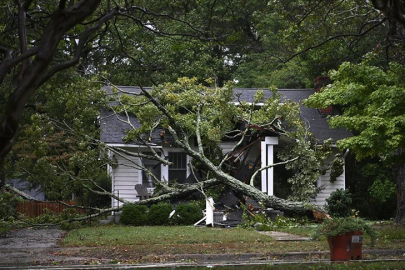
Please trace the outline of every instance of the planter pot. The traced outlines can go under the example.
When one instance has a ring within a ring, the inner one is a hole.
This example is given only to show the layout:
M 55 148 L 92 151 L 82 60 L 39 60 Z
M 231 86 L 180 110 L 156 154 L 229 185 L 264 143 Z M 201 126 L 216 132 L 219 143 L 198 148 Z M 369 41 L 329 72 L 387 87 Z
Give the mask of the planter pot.
M 346 233 L 345 235 L 340 235 L 329 237 L 327 238 L 330 249 L 330 260 L 332 261 L 336 261 L 349 260 L 350 258 L 349 254 L 350 248 L 350 242 L 349 238 Z
M 350 254 L 350 259 L 362 259 L 362 250 L 363 236 L 363 232 L 359 231 L 355 231 L 350 234 L 351 240 L 350 249 L 349 256 Z
M 342 261 L 352 259 L 362 259 L 362 250 L 361 250 L 363 239 L 363 233 L 359 231 L 354 231 L 356 232 L 351 232 L 341 235 L 330 237 L 327 238 L 330 249 L 330 261 Z

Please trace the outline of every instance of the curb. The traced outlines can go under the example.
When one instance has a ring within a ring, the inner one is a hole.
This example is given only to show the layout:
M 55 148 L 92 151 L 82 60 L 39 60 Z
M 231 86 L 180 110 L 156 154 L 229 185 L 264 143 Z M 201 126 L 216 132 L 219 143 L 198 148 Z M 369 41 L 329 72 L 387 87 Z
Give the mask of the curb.
M 258 253 L 226 254 L 189 254 L 171 255 L 162 257 L 160 262 L 152 263 L 126 264 L 113 264 L 106 261 L 99 264 L 93 265 L 76 264 L 62 263 L 54 265 L 50 264 L 36 265 L 30 266 L 26 264 L 0 264 L 0 269 L 30 269 L 34 270 L 45 269 L 58 269 L 62 270 L 77 269 L 101 269 L 105 270 L 120 269 L 129 269 L 159 267 L 173 267 L 202 266 L 212 267 L 214 266 L 237 265 L 289 264 L 295 264 L 300 263 L 304 264 L 311 263 L 330 263 L 329 256 L 329 251 L 321 251 L 317 252 L 302 252 L 280 253 L 268 253 L 270 254 Z M 396 261 L 405 261 L 405 250 L 363 250 L 363 260 L 350 260 L 353 262 L 363 262 Z

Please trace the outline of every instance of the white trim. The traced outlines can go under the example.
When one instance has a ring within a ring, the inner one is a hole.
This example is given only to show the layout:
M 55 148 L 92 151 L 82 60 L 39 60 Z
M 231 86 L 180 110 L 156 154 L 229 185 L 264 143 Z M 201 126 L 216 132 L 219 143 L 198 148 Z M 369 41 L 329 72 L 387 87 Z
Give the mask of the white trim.
M 269 196 L 273 196 L 274 194 L 274 168 L 272 167 L 267 169 L 267 177 L 268 175 L 267 182 L 267 193 Z M 274 163 L 274 147 L 272 144 L 268 144 L 267 147 L 267 165 L 270 165 Z
M 105 144 L 111 147 L 115 147 L 130 148 L 146 148 L 149 146 L 143 145 L 139 145 L 123 144 L 113 144 L 107 143 Z M 148 145 L 154 148 L 164 148 L 160 145 L 152 144 Z
M 279 141 L 278 137 L 274 137 L 266 136 L 264 140 L 265 141 L 261 141 L 261 166 L 264 167 L 268 166 L 274 163 L 274 145 L 277 145 Z M 261 171 L 261 190 L 266 193 L 270 196 L 274 196 L 274 168 L 272 167 Z
M 265 104 L 266 103 L 260 102 L 257 103 L 253 102 L 244 102 L 248 105 L 254 105 L 259 107 L 263 107 Z M 230 102 L 230 104 L 234 104 L 234 105 L 238 106 L 242 103 L 240 102 Z M 286 103 L 280 102 L 279 105 L 282 105 Z M 269 99 L 268 97 L 267 99 Z
M 261 154 L 261 167 L 262 167 L 266 166 L 266 162 L 267 150 L 266 143 L 263 141 L 261 141 L 261 150 L 260 148 Z M 267 193 L 267 170 L 262 170 L 261 173 L 261 191 L 265 193 Z
M 107 172 L 111 179 L 111 190 L 113 194 L 115 191 L 115 174 L 113 173 L 113 169 L 111 165 L 108 162 L 107 165 Z M 113 209 L 115 206 L 114 202 L 116 201 L 112 196 L 111 199 L 111 205 Z M 110 160 L 112 156 L 112 153 L 108 148 L 107 153 L 107 155 Z M 114 214 L 114 212 L 111 213 Z
M 278 137 L 270 137 L 266 136 L 265 139 L 265 143 L 268 144 L 273 145 L 277 145 L 278 143 Z
M 247 102 L 244 102 L 248 105 L 253 105 L 262 107 L 263 105 L 264 107 L 264 103 L 260 102 L 262 103 Z M 238 106 L 242 103 L 238 102 L 230 102 L 230 103 L 235 105 Z

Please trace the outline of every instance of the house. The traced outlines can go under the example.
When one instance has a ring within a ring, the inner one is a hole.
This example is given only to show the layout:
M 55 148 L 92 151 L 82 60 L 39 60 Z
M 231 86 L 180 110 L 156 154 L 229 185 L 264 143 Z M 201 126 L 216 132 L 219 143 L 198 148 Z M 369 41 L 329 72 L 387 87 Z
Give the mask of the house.
M 31 189 L 29 184 L 30 183 L 25 180 L 17 179 L 8 179 L 7 178 L 6 183 L 15 188 L 21 191 L 25 194 L 27 195 L 25 199 L 33 199 L 39 201 L 45 201 L 45 194 L 42 192 L 40 187 L 35 188 Z
M 164 157 L 169 159 L 173 164 L 169 166 L 164 165 L 154 160 L 126 155 L 122 156 L 109 153 L 116 159 L 118 166 L 107 168 L 112 178 L 112 191 L 116 196 L 131 201 L 139 200 L 135 185 L 140 184 L 146 186 L 149 192 L 153 193 L 153 177 L 145 173 L 133 164 L 141 164 L 149 169 L 156 176 L 161 179 L 176 179 L 180 182 L 190 181 L 191 172 L 188 165 L 191 158 L 179 149 L 172 146 L 170 137 L 162 140 L 163 129 L 157 128 L 150 137 L 150 143 Z M 292 100 L 301 104 L 301 115 L 308 125 L 311 131 L 320 142 L 329 138 L 335 141 L 352 135 L 346 129 L 330 129 L 324 113 L 316 109 L 310 109 L 302 106 L 301 101 L 307 98 L 314 93 L 315 89 L 279 89 L 278 91 L 281 95 L 283 100 Z M 147 147 L 134 143 L 126 143 L 123 138 L 126 132 L 130 127 L 128 121 L 135 128 L 140 126 L 139 122 L 134 116 L 118 116 L 108 110 L 102 110 L 100 121 L 101 129 L 100 140 L 110 146 L 118 147 L 129 152 L 146 153 L 150 151 Z M 275 152 L 291 143 L 291 139 L 274 130 L 267 130 L 264 139 L 253 145 L 244 158 L 254 164 L 259 164 L 263 167 L 273 163 L 275 159 Z M 325 175 L 320 176 L 316 185 L 323 188 L 312 203 L 323 206 L 327 197 L 336 189 L 345 188 L 345 174 L 340 175 L 335 182 L 330 183 L 328 171 Z M 261 172 L 260 183 L 261 190 L 269 195 L 277 195 L 277 190 L 274 190 L 274 168 L 270 168 Z M 240 99 L 249 102 L 253 102 L 254 96 L 258 89 L 246 89 L 236 88 L 233 93 Z M 234 146 L 235 142 L 224 140 L 220 145 L 225 154 Z M 136 87 L 124 86 L 117 87 L 125 93 L 139 93 L 140 89 Z M 265 99 L 271 97 L 273 91 L 260 89 L 265 93 Z M 112 207 L 117 207 L 119 202 L 112 198 Z M 237 179 L 243 180 L 246 176 L 241 173 Z M 105 91 L 110 91 L 110 87 L 105 87 Z

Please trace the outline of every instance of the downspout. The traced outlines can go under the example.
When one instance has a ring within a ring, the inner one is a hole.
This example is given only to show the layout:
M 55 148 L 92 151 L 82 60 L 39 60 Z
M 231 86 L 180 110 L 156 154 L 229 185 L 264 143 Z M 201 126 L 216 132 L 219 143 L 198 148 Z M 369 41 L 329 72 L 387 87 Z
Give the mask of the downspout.
M 345 152 L 342 157 L 342 158 L 344 162 L 344 174 L 346 173 L 345 162 L 345 160 L 347 156 L 348 155 L 350 150 L 349 149 L 348 147 Z M 344 175 L 344 189 L 346 189 L 346 175 Z
M 346 150 L 343 156 L 342 157 L 344 161 L 347 156 L 350 150 L 351 149 L 346 149 Z

